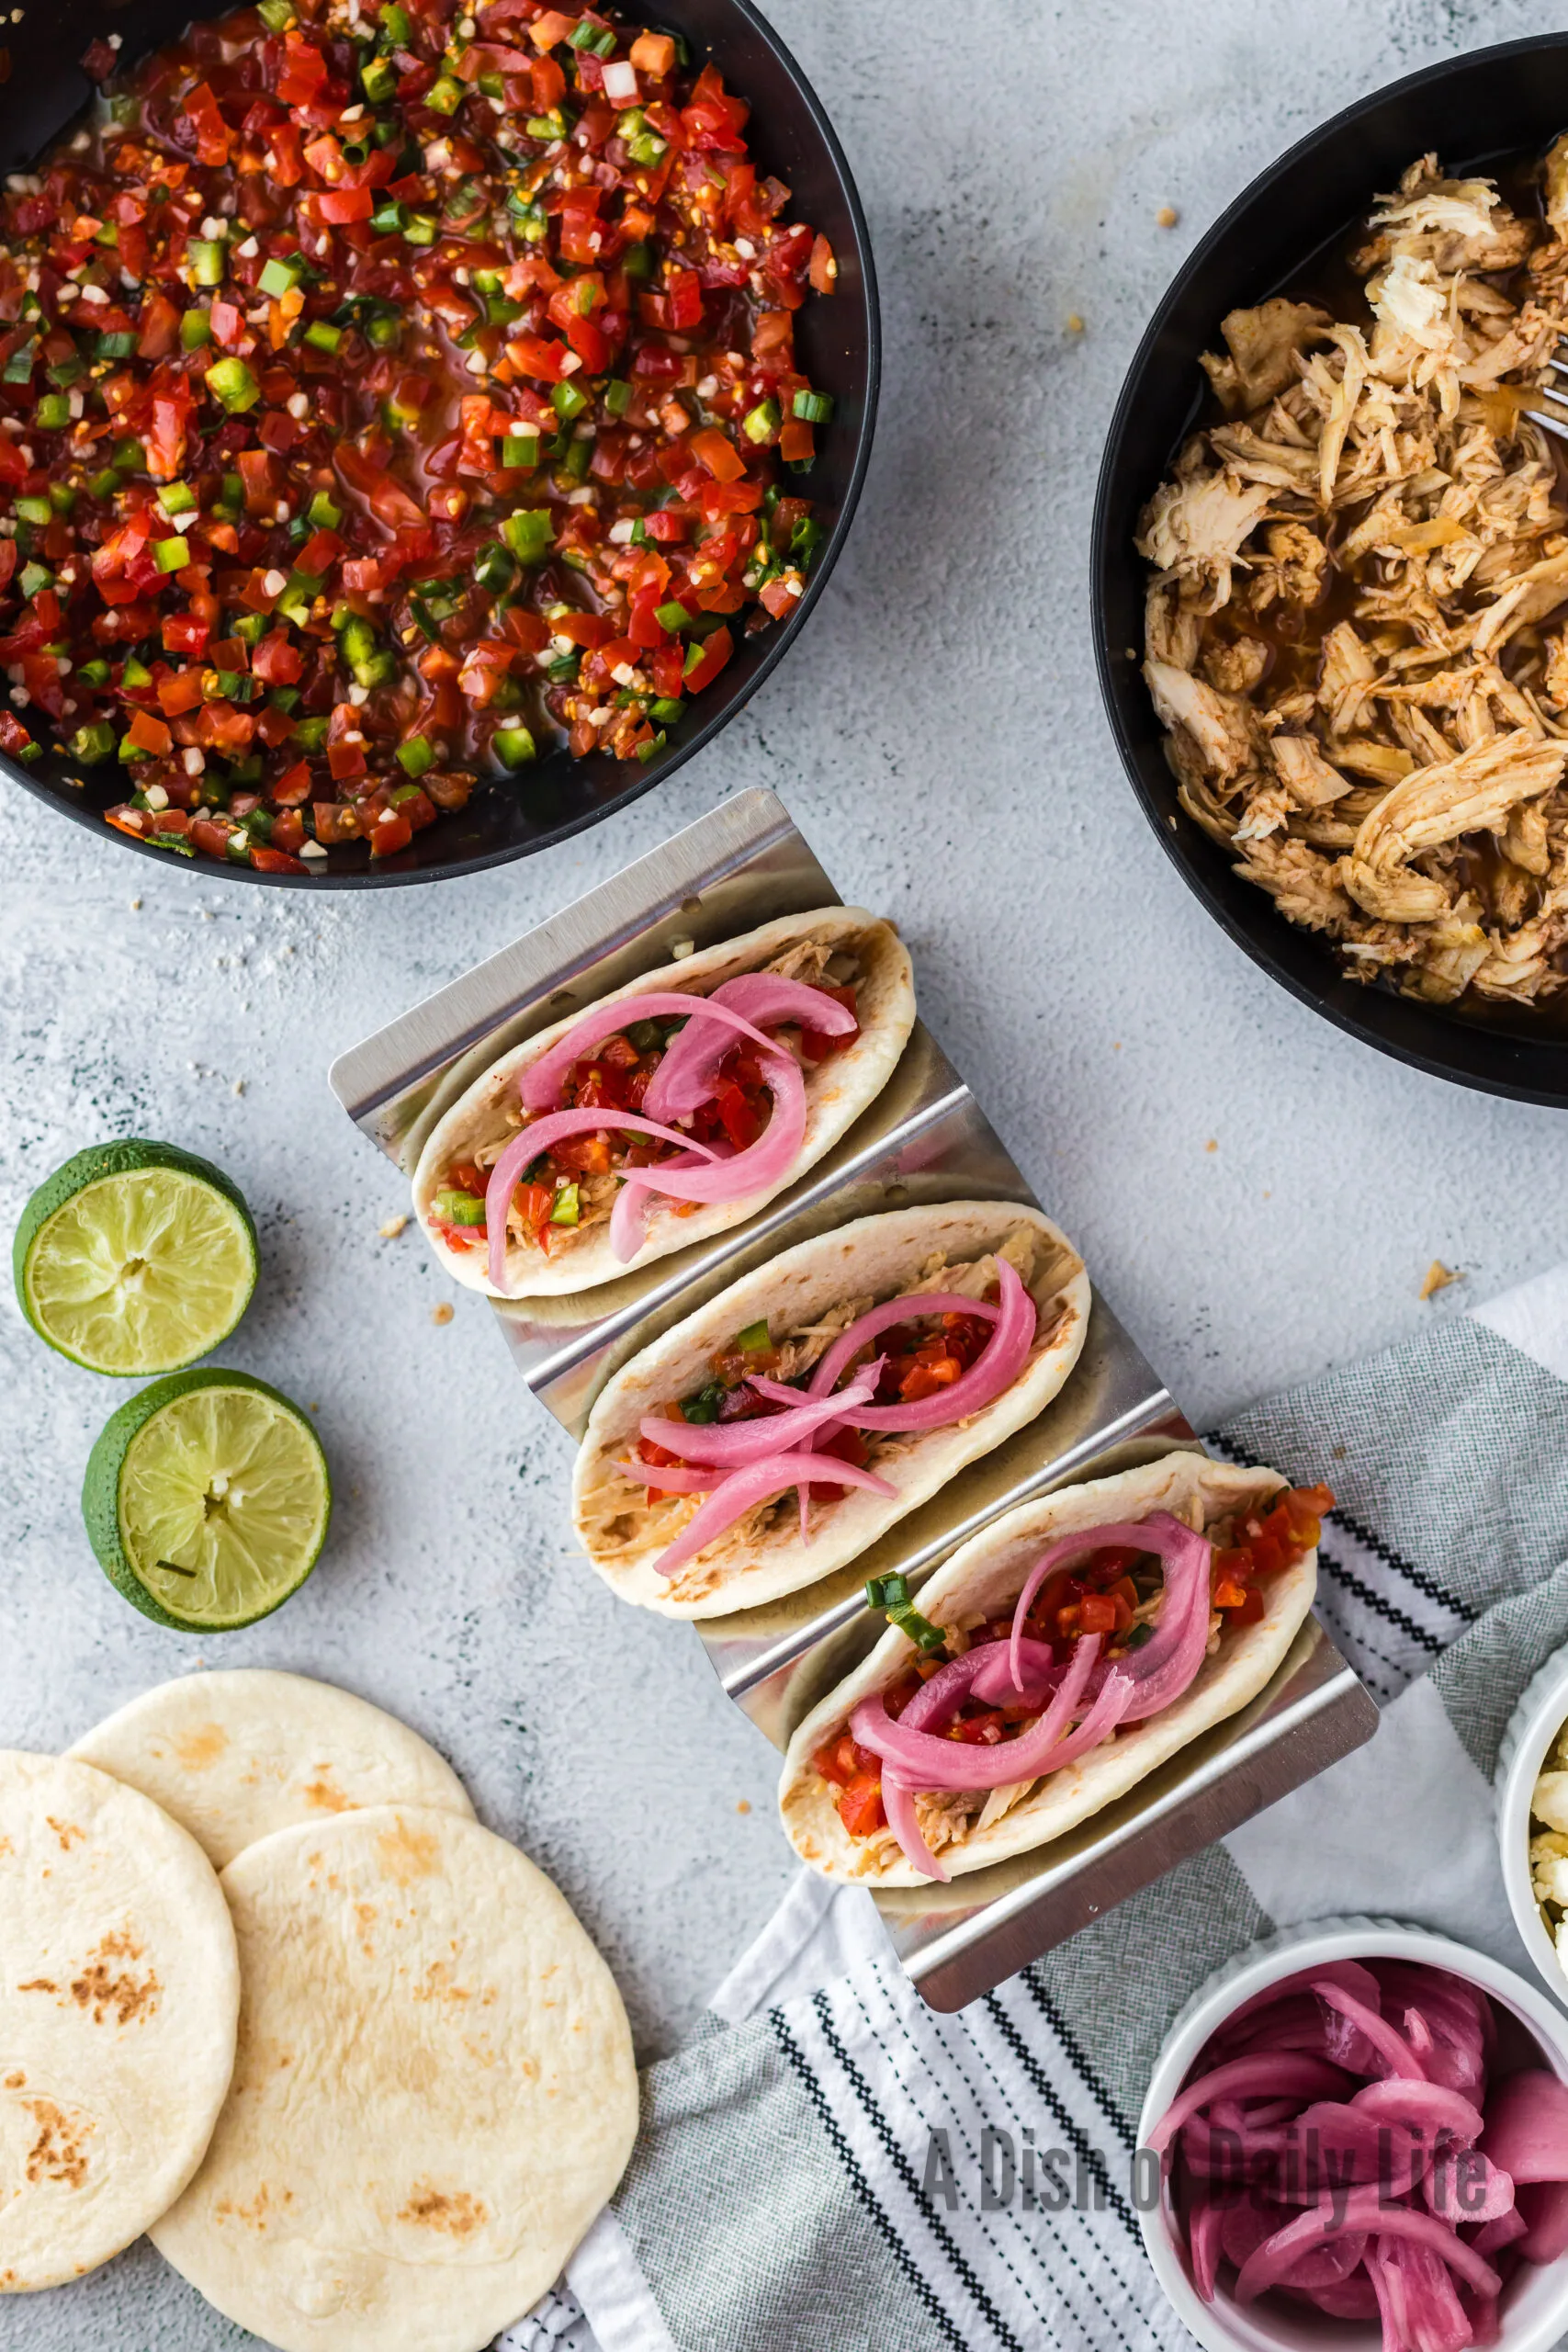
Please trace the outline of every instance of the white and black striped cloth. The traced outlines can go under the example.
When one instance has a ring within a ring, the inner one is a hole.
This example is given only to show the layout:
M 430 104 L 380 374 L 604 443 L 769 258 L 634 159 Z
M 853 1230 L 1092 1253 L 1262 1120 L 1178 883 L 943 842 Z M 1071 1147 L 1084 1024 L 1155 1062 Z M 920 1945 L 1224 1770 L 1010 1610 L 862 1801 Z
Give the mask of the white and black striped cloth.
M 1230 1459 L 1269 1462 L 1303 1484 L 1326 1477 L 1339 1498 L 1321 1550 L 1320 1613 L 1385 1711 L 1369 1746 L 953 2018 L 929 2012 L 889 1952 L 869 1897 L 804 1877 L 716 1996 L 712 2029 L 644 2077 L 644 2131 L 614 2210 L 590 2233 L 560 2290 L 502 2342 L 521 2352 L 1145 2352 L 1190 2341 L 1161 2297 L 1141 2250 L 1132 2190 L 1133 2127 L 1153 2061 L 1174 2012 L 1217 1963 L 1269 1929 L 1330 1913 L 1390 1912 L 1440 1928 L 1524 1969 L 1495 1865 L 1490 1782 L 1499 1737 L 1523 1683 L 1568 1636 L 1568 1270 L 1397 1349 L 1239 1416 L 1211 1442 Z M 1029 2163 L 1043 2196 L 1027 2211 L 1017 2177 Z M 1005 2132 L 1016 2166 L 1010 2199 L 998 2152 Z

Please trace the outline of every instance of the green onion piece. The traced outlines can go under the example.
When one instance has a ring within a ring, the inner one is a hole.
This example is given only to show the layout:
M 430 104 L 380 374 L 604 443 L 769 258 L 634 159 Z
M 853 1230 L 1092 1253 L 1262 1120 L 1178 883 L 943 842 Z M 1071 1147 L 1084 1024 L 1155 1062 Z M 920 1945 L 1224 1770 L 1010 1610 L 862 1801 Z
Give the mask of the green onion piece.
M 1123 1641 L 1123 1648 L 1130 1651 L 1140 1647 L 1153 1636 L 1154 1627 L 1145 1622 L 1135 1625 L 1130 1629 Z
M 766 443 L 778 431 L 781 420 L 777 402 L 770 396 L 759 403 L 743 418 L 743 431 L 755 444 Z
M 423 103 L 432 110 L 448 117 L 454 114 L 468 94 L 464 83 L 443 74 L 425 95 Z
M 659 1021 L 649 1019 L 627 1023 L 623 1033 L 639 1054 L 662 1048 L 666 1041 L 664 1026 Z
M 566 1227 L 576 1227 L 580 1220 L 580 1194 L 578 1183 L 572 1182 L 562 1186 L 557 1193 L 548 1221 L 552 1225 Z
M 14 512 L 17 520 L 46 528 L 53 519 L 53 511 L 46 495 L 17 497 L 14 503 Z
M 564 424 L 575 421 L 589 406 L 589 398 L 570 379 L 563 379 L 552 387 L 550 402 Z
M 190 550 L 185 538 L 176 532 L 173 537 L 154 543 L 152 551 L 156 567 L 160 572 L 170 572 L 185 568 L 191 560 Z
M 647 280 L 651 277 L 653 266 L 651 248 L 647 243 L 638 243 L 628 246 L 621 257 L 621 265 L 626 276 L 633 280 Z
M 834 409 L 833 396 L 815 390 L 801 390 L 795 392 L 792 404 L 792 413 L 795 418 L 813 424 L 825 424 L 830 421 Z
M 190 512 L 197 508 L 198 501 L 196 492 L 186 483 L 175 481 L 162 485 L 159 492 L 159 500 L 165 512 L 171 515 Z
M 507 434 L 501 444 L 500 463 L 503 469 L 534 469 L 539 462 L 540 438 L 536 431 L 524 431 Z
M 331 721 L 329 716 L 314 716 L 297 721 L 294 730 L 294 741 L 301 750 L 310 752 L 319 752 L 324 745 Z
M 742 1352 L 761 1352 L 770 1350 L 773 1346 L 768 1320 L 764 1317 L 747 1326 L 738 1334 L 737 1346 Z
M 122 486 L 121 478 L 112 468 L 106 468 L 94 476 L 88 486 L 89 495 L 97 501 L 107 501 L 112 498 Z
M 445 1189 L 437 1192 L 433 1204 L 437 1217 L 446 1224 L 468 1227 L 480 1227 L 486 1223 L 486 1205 L 484 1198 L 458 1189 Z
M 343 521 L 343 511 L 324 491 L 319 491 L 313 495 L 307 512 L 307 520 L 313 527 L 336 530 Z
M 242 696 L 240 691 L 243 684 L 248 688 L 250 681 L 240 673 L 220 669 L 209 673 L 212 683 L 209 699 L 249 699 L 248 694 Z
M 592 45 L 594 53 L 603 59 L 612 57 L 616 44 L 616 34 L 607 28 L 598 33 Z
M 294 686 L 277 686 L 269 690 L 266 699 L 269 705 L 281 710 L 291 717 L 298 708 L 302 697 L 300 689 Z
M 628 380 L 612 379 L 604 385 L 603 396 L 605 408 L 610 415 L 618 417 L 626 413 L 632 401 L 632 387 Z
M 116 443 L 110 459 L 113 466 L 122 472 L 144 469 L 147 455 L 142 444 L 138 440 L 127 437 Z
M 680 700 L 661 697 L 654 700 L 649 707 L 649 717 L 661 725 L 672 724 L 683 715 L 684 706 Z
M 98 657 L 94 657 L 79 665 L 75 674 L 82 684 L 97 689 L 107 684 L 110 675 L 110 666 L 107 661 Z
M 299 255 L 287 258 L 272 257 L 267 260 L 257 281 L 260 290 L 272 297 L 280 297 L 295 289 L 305 274 L 305 265 Z
M 513 557 L 505 547 L 497 542 L 491 542 L 480 548 L 475 556 L 474 577 L 479 585 L 496 594 L 503 593 L 515 582 L 517 568 Z
M 656 164 L 665 153 L 668 141 L 649 130 L 645 130 L 626 142 L 629 156 L 632 162 L 646 168 Z
M 86 371 L 86 363 L 77 353 L 73 352 L 48 366 L 45 372 L 49 381 L 58 390 L 65 390 L 80 379 Z
M 248 613 L 236 618 L 231 625 L 229 633 L 253 649 L 267 632 L 268 625 L 267 616 L 260 613 Z
M 48 496 L 54 513 L 68 517 L 73 511 L 78 492 L 75 488 L 64 482 L 56 481 L 50 483 Z
M 59 430 L 67 427 L 71 422 L 69 399 L 64 393 L 51 393 L 40 397 L 35 409 L 34 423 L 40 430 Z
M 223 477 L 220 499 L 220 504 L 231 511 L 242 511 L 244 503 L 244 488 L 243 477 L 236 472 L 226 472 Z
M 246 362 L 237 357 L 228 357 L 217 362 L 206 371 L 206 380 L 215 396 L 230 414 L 244 413 L 256 404 L 260 398 L 259 387 Z
M 651 739 L 637 745 L 636 755 L 641 763 L 646 763 L 656 756 L 664 746 L 667 739 L 661 730 Z
M 113 727 L 107 719 L 81 726 L 70 738 L 66 747 L 69 754 L 83 765 L 91 766 L 100 764 L 114 754 L 116 741 Z
M 541 563 L 554 544 L 554 528 L 549 510 L 518 510 L 504 518 L 502 526 L 502 537 L 513 555 L 525 565 Z
M 0 381 L 15 384 L 26 384 L 30 381 L 37 347 L 37 338 L 29 338 L 9 355 L 0 374 Z
M 379 204 L 372 213 L 368 224 L 372 232 L 379 236 L 404 232 L 409 216 L 408 207 L 399 199 L 387 199 Z
M 567 45 L 579 51 L 593 48 L 601 30 L 585 17 L 579 20 L 566 37 Z
M 130 357 L 136 351 L 137 337 L 134 334 L 127 332 L 99 334 L 95 340 L 95 358 L 100 360 L 118 360 Z
M 547 217 L 542 206 L 523 198 L 514 189 L 509 198 L 508 205 L 516 223 L 518 232 L 527 243 L 541 242 L 547 234 Z
M 187 248 L 195 284 L 211 288 L 222 284 L 227 249 L 220 241 L 192 240 Z
M 676 632 L 686 628 L 694 617 L 682 604 L 672 599 L 655 608 L 655 617 L 661 628 L 668 631 Z
M 492 740 L 495 752 L 506 769 L 513 770 L 527 764 L 537 756 L 536 741 L 530 730 L 522 726 L 507 726 L 497 729 Z
M 435 754 L 427 738 L 423 735 L 414 735 L 404 740 L 397 746 L 395 756 L 409 776 L 417 779 L 427 772 L 434 763 Z
M 180 340 L 182 348 L 186 351 L 192 351 L 204 346 L 211 341 L 210 315 L 207 310 L 193 308 L 183 314 L 180 324 Z
M 825 535 L 823 526 L 808 515 L 795 526 L 791 535 L 790 552 L 807 564 Z
M 435 243 L 439 231 L 439 223 L 434 215 L 423 213 L 412 213 L 409 217 L 403 232 L 406 242 L 416 246 L 428 246 Z
M 681 1400 L 682 1418 L 687 1425 L 705 1426 L 716 1421 L 727 1392 L 722 1384 L 715 1382 L 691 1396 Z

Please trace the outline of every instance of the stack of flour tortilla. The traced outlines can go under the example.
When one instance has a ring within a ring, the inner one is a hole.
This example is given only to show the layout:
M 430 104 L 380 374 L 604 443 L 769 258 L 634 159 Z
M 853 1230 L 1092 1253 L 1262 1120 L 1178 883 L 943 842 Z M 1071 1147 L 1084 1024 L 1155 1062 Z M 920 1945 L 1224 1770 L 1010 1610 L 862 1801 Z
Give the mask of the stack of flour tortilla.
M 287 2352 L 478 2352 L 547 2288 L 620 2177 L 636 2132 L 636 2080 L 628 2026 L 614 1981 L 558 1892 L 517 1849 L 479 1825 L 461 1782 L 423 1739 L 378 1709 L 326 1684 L 278 1672 L 198 1673 L 153 1690 L 99 1725 L 62 1758 L 0 1750 L 0 2292 L 59 2286 L 98 2266 L 143 2233 L 221 2312 Z

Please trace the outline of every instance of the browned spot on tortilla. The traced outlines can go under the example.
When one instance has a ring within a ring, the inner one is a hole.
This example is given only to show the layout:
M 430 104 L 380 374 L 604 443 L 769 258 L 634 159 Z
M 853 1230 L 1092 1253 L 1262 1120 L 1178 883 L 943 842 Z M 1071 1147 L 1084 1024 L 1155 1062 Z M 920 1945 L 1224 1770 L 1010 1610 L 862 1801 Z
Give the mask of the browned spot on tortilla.
M 434 1874 L 439 1866 L 438 1842 L 433 1834 L 409 1826 L 400 1816 L 393 1827 L 378 1832 L 377 1841 L 383 1874 L 393 1879 L 399 1885 L 407 1885 L 413 1880 Z
M 0 1836 L 0 1857 L 13 1855 L 15 1851 L 14 1844 L 8 1837 Z
M 70 1993 L 79 2008 L 91 2014 L 94 2023 L 102 2024 L 110 2015 L 120 2027 L 145 2020 L 157 2011 L 161 1984 L 151 1965 L 140 1975 L 130 1964 L 115 1969 L 115 1962 L 132 1963 L 141 1957 L 141 1949 L 128 1929 L 109 1932 L 89 1953 L 80 1974 L 72 1981 Z
M 18 1992 L 38 1992 L 57 1994 L 60 1988 L 55 1981 L 44 1979 L 37 1979 L 19 1984 L 17 1987 Z
M 25 2087 L 26 2079 L 25 2073 L 18 2071 L 6 2076 L 3 2086 L 10 2091 Z
M 73 1840 L 84 1840 L 87 1833 L 77 1825 L 62 1822 L 49 1815 L 46 1818 L 48 1825 L 55 1833 L 62 1850 L 69 1853 Z
M 214 1722 L 196 1726 L 175 1736 L 172 1743 L 175 1758 L 185 1770 L 195 1772 L 207 1770 L 221 1757 L 231 1745 L 229 1735 L 220 1724 Z
M 63 2110 L 54 2101 L 39 2097 L 24 2102 L 38 2126 L 38 2135 L 26 2158 L 26 2177 L 30 2185 L 44 2180 L 61 2182 L 74 2189 L 83 2187 L 89 2167 L 84 2144 L 95 2127 L 89 2122 L 70 2123 Z
M 472 1996 L 468 1989 L 453 1982 L 453 1972 L 449 1964 L 443 1961 L 434 1961 L 427 1967 L 424 1981 L 412 1988 L 412 1998 L 422 2002 L 440 2001 L 456 2004 L 468 2002 Z
M 332 1783 L 330 1764 L 316 1767 L 319 1778 L 303 1786 L 302 1794 L 312 1807 L 335 1814 L 355 1809 L 354 1800 Z
M 448 2194 L 421 2180 L 415 2187 L 398 2218 L 460 2239 L 468 2236 L 489 2218 L 483 2202 L 464 2190 Z

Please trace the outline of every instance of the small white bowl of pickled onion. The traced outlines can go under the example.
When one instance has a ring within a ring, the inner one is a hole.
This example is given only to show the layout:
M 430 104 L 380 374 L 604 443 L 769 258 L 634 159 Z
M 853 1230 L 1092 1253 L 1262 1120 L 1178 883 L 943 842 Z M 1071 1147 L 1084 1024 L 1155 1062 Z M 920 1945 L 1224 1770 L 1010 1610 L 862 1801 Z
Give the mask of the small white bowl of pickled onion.
M 1561 1958 L 1535 1894 L 1529 1851 L 1534 1792 L 1549 1754 L 1568 1720 L 1568 1649 L 1561 1649 L 1544 1663 L 1522 1693 L 1501 1741 L 1495 1777 L 1496 1821 L 1502 1874 L 1512 1915 L 1522 1942 L 1547 1986 L 1558 1999 L 1568 2003 L 1568 1963 Z
M 1531 1984 L 1487 1957 L 1457 1942 L 1393 1920 L 1354 1917 L 1326 1920 L 1282 1931 L 1248 1948 L 1205 1982 L 1177 2018 L 1156 2061 L 1139 2120 L 1138 2147 L 1146 2149 L 1211 2040 L 1241 2006 L 1285 1980 L 1337 1961 L 1400 1962 L 1454 1975 L 1487 1996 L 1498 2029 L 1498 2045 L 1487 2095 L 1510 2074 L 1529 2068 L 1544 2069 L 1564 2086 L 1563 2105 L 1568 2110 L 1568 2018 Z M 1270 2291 L 1246 2304 L 1232 2294 L 1237 2273 L 1228 2261 L 1220 2262 L 1212 2301 L 1198 2292 L 1166 2161 L 1158 2202 L 1139 2211 L 1145 2245 L 1160 2286 L 1190 2334 L 1209 2352 L 1377 2352 L 1384 2338 L 1378 2320 L 1337 2317 Z M 1517 2261 L 1498 2301 L 1497 2352 L 1549 2352 L 1568 2331 L 1568 2254 L 1545 2262 Z

